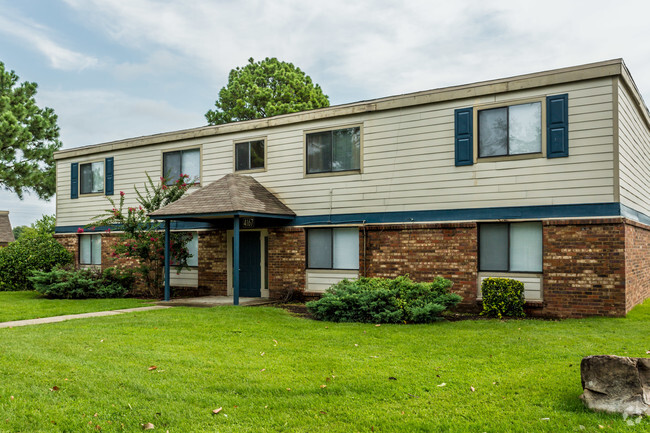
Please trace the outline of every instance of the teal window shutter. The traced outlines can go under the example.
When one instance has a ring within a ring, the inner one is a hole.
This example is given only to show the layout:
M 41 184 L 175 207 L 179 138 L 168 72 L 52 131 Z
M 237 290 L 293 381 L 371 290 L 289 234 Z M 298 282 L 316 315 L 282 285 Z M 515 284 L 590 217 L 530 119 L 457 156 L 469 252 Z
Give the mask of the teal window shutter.
M 547 158 L 569 157 L 568 136 L 568 94 L 561 95 L 548 96 L 546 99 L 547 115 Z
M 455 166 L 462 166 L 473 165 L 473 108 L 455 109 Z
M 105 159 L 105 195 L 114 195 L 114 157 L 110 157 Z
M 77 199 L 78 197 L 78 163 L 71 163 L 71 199 Z

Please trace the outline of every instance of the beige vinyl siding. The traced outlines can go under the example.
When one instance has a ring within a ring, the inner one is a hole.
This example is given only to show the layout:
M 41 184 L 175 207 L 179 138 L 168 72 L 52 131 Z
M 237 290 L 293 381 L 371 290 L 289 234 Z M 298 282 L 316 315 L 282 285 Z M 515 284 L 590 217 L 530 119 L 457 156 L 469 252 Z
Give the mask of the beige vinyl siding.
M 267 136 L 267 171 L 251 174 L 299 215 L 322 215 L 348 213 L 455 209 L 488 207 L 596 203 L 614 201 L 613 151 L 612 78 L 603 78 L 540 88 L 389 110 L 364 113 L 170 143 L 121 150 L 111 154 L 89 155 L 88 159 L 109 156 L 115 156 L 115 200 L 123 189 L 131 199 L 134 184 L 140 186 L 145 182 L 144 171 L 148 171 L 155 180 L 160 176 L 161 150 L 202 144 L 202 183 L 207 184 L 233 171 L 233 143 L 253 136 Z M 569 158 L 541 158 L 495 161 L 480 160 L 472 166 L 454 167 L 454 109 L 486 104 L 511 101 L 569 93 Z M 354 124 L 362 125 L 362 173 L 313 177 L 306 177 L 304 163 L 304 130 L 335 128 Z M 80 159 L 58 160 L 58 187 L 59 225 L 84 224 L 108 203 L 101 197 L 83 197 L 70 201 L 69 184 L 69 164 Z
M 650 216 L 650 132 L 648 126 L 643 120 L 628 89 L 621 82 L 618 87 L 619 145 L 620 201 L 624 205 Z
M 170 270 L 170 286 L 175 287 L 198 287 L 198 268 L 183 269 L 179 274 L 173 266 Z
M 356 279 L 360 276 L 357 270 L 306 270 L 306 291 L 311 292 L 323 293 L 331 286 L 345 279 Z

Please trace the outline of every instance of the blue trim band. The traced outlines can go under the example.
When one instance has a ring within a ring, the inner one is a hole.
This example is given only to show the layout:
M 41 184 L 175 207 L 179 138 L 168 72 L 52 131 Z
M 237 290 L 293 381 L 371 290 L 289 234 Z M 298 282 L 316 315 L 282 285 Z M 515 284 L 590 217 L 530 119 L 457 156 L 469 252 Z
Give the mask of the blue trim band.
M 642 213 L 616 202 L 608 203 L 508 207 L 418 211 L 362 213 L 357 213 L 326 215 L 300 216 L 295 217 L 291 220 L 278 221 L 279 225 L 289 225 L 294 226 L 319 224 L 324 225 L 363 223 L 369 224 L 390 223 L 432 222 L 443 221 L 474 221 L 504 219 L 514 220 L 519 219 L 576 218 L 583 217 L 625 217 L 645 224 L 650 225 L 650 217 Z M 207 229 L 232 228 L 230 218 L 211 221 L 172 221 L 171 230 L 188 230 Z M 61 226 L 56 228 L 55 233 L 76 233 L 79 226 Z M 94 231 L 99 232 L 106 231 L 106 227 L 97 227 Z M 258 215 L 267 219 L 270 215 Z M 94 232 L 89 229 L 84 229 L 85 232 Z M 270 227 L 275 225 L 265 225 Z
M 293 220 L 291 225 L 328 224 L 339 224 L 357 222 L 364 222 L 368 224 L 379 223 L 401 223 L 447 221 L 470 221 L 504 219 L 533 219 L 589 217 L 620 216 L 620 208 L 619 203 L 599 203 L 595 204 L 530 206 L 441 210 L 370 213 L 340 214 L 329 216 L 325 215 L 311 216 L 298 216 Z
M 201 222 L 171 221 L 171 230 L 187 230 L 210 229 L 217 227 L 216 225 L 210 222 Z M 99 233 L 104 232 L 110 227 L 106 226 L 99 226 L 94 229 L 90 228 L 86 228 L 82 225 L 77 226 L 60 226 L 55 228 L 55 234 L 62 234 L 77 233 L 79 228 L 83 228 L 83 233 Z M 111 226 L 111 230 L 119 231 L 119 230 Z
M 629 207 L 625 205 L 621 204 L 621 216 L 634 220 L 647 225 L 650 225 L 650 217 Z

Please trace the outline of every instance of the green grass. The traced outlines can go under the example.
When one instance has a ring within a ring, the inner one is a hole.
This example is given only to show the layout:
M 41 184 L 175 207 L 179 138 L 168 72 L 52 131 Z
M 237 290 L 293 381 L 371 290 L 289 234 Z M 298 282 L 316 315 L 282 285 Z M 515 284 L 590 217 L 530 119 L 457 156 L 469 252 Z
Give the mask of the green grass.
M 150 305 L 145 301 L 137 299 L 96 299 L 76 300 L 48 299 L 41 297 L 39 293 L 34 291 L 18 291 L 16 292 L 0 292 L 0 322 L 56 316 L 128 308 L 140 307 Z
M 280 309 L 255 307 L 177 308 L 0 330 L 0 432 L 77 432 L 101 430 L 105 432 L 142 431 L 141 424 L 153 423 L 157 432 L 602 432 L 641 432 L 650 429 L 650 419 L 629 427 L 620 415 L 595 414 L 582 407 L 579 365 L 582 357 L 594 354 L 645 356 L 650 347 L 650 300 L 623 319 L 602 318 L 564 321 L 498 320 L 443 322 L 430 325 L 398 325 L 334 324 L 297 318 Z M 219 415 L 211 412 L 222 406 Z

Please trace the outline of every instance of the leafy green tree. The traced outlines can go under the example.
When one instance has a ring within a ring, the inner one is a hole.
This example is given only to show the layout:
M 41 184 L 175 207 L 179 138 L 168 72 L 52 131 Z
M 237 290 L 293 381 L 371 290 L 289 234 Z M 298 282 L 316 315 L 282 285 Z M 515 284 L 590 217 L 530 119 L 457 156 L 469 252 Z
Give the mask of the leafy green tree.
M 329 107 L 329 98 L 322 91 L 319 85 L 312 82 L 311 78 L 293 64 L 281 61 L 276 58 L 267 58 L 262 61 L 256 62 L 251 57 L 246 66 L 233 69 L 229 74 L 228 84 L 219 91 L 218 98 L 215 103 L 216 109 L 208 111 L 205 116 L 209 124 L 214 125 L 246 120 L 258 119 L 272 116 L 325 107 Z
M 40 199 L 50 198 L 55 192 L 55 169 L 53 153 L 61 147 L 56 113 L 50 108 L 38 108 L 35 99 L 37 84 L 32 82 L 18 83 L 19 78 L 14 71 L 6 71 L 4 63 L 0 62 L 0 187 L 13 192 L 21 199 L 26 191 L 34 191 Z
M 30 230 L 30 226 L 21 225 L 23 226 L 17 226 L 13 227 L 12 231 L 14 236 L 14 239 L 17 240 L 27 231 Z
M 40 219 L 28 226 L 18 226 L 13 228 L 13 232 L 15 240 L 18 240 L 22 238 L 34 237 L 40 235 L 51 236 L 55 233 L 56 215 L 43 215 Z
M 125 193 L 121 191 L 118 205 L 112 198 L 106 197 L 113 207 L 106 210 L 104 214 L 95 217 L 92 226 L 108 226 L 120 231 L 121 242 L 117 244 L 111 255 L 115 258 L 121 257 L 138 259 L 134 270 L 142 277 L 148 296 L 157 296 L 161 293 L 162 281 L 162 269 L 164 262 L 164 235 L 162 223 L 150 219 L 148 214 L 182 197 L 192 184 L 187 174 L 181 174 L 180 178 L 170 185 L 163 176 L 156 185 L 147 173 L 148 182 L 144 184 L 144 193 L 135 188 L 139 207 L 124 207 Z M 185 245 L 191 238 L 190 234 L 174 232 L 171 237 L 170 248 L 172 264 L 176 264 L 177 272 L 184 268 L 188 268 L 187 261 L 189 253 Z M 84 232 L 81 227 L 78 232 Z

